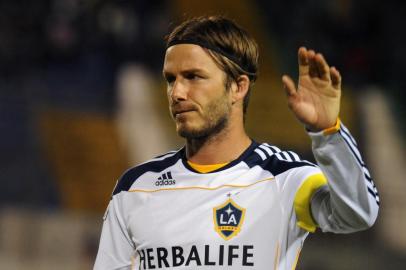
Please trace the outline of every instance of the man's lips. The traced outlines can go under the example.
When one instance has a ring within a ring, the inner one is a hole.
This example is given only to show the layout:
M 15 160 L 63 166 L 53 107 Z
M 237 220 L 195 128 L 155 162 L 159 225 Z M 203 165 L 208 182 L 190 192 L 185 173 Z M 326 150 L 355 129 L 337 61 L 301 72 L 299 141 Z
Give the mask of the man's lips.
M 176 119 L 176 117 L 189 112 L 198 111 L 192 106 L 176 106 L 172 107 L 172 114 Z
M 177 110 L 173 112 L 176 114 L 181 114 L 182 113 L 194 111 L 194 109 L 186 109 L 182 110 Z
M 174 117 L 177 118 L 186 114 L 190 112 L 196 111 L 194 110 L 186 110 L 184 111 L 180 111 L 174 112 Z

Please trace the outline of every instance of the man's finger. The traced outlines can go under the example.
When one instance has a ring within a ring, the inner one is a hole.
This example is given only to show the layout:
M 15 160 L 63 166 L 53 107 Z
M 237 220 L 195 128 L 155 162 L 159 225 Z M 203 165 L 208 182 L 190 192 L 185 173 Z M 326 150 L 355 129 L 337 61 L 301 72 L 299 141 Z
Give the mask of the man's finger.
M 299 71 L 299 75 L 308 75 L 309 71 L 309 62 L 307 56 L 307 49 L 304 47 L 300 47 L 298 51 L 298 59 Z
M 331 67 L 330 70 L 330 74 L 333 88 L 337 89 L 335 90 L 340 90 L 341 88 L 341 76 L 339 72 L 335 67 Z
M 321 79 L 325 80 L 330 81 L 330 68 L 323 56 L 322 54 L 318 53 L 317 53 L 314 58 L 318 71 L 318 73 Z
M 307 53 L 307 58 L 309 62 L 309 73 L 310 77 L 320 77 L 318 70 L 317 63 L 316 65 L 315 58 L 315 52 L 313 50 L 309 50 Z
M 287 75 L 283 75 L 285 76 L 282 76 L 282 80 L 286 94 L 289 96 L 295 95 L 296 93 L 296 89 L 294 81 Z

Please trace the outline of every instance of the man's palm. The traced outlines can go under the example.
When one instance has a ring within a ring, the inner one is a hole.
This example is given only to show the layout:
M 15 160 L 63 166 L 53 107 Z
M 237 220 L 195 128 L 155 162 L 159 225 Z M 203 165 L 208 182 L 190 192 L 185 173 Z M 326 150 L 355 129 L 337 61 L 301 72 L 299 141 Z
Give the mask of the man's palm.
M 282 79 L 288 98 L 288 105 L 298 119 L 305 125 L 307 129 L 314 131 L 319 131 L 330 127 L 334 125 L 337 119 L 339 112 L 341 89 L 341 77 L 339 73 L 334 67 L 330 68 L 322 55 L 311 50 L 301 47 L 298 52 L 299 72 L 299 80 L 297 89 L 291 77 L 284 75 Z

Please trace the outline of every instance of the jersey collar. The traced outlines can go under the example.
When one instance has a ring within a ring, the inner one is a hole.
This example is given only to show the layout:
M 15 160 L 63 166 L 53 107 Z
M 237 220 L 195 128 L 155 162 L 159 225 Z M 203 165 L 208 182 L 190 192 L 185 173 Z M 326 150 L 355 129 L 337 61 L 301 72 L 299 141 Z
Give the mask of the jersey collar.
M 230 162 L 226 165 L 220 168 L 210 172 L 204 173 L 202 173 L 196 170 L 188 164 L 186 154 L 186 147 L 184 146 L 180 151 L 182 162 L 185 167 L 189 170 L 195 173 L 202 174 L 207 174 L 216 173 L 227 169 L 232 167 L 248 158 L 253 150 L 259 145 L 256 141 L 252 140 L 251 144 L 248 147 L 238 158 Z

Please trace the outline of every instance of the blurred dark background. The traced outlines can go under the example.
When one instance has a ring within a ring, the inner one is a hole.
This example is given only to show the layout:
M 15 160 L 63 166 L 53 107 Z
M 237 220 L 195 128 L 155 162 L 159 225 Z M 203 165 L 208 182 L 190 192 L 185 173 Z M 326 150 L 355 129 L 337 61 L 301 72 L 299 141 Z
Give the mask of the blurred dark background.
M 356 0 L 259 1 L 228 1 L 146 0 L 128 1 L 86 0 L 12 1 L 0 0 L 0 177 L 2 185 L 0 192 L 0 269 L 91 269 L 97 248 L 102 216 L 116 180 L 126 168 L 160 153 L 182 145 L 173 128 L 167 110 L 165 90 L 161 74 L 164 52 L 164 36 L 181 20 L 198 15 L 222 14 L 234 19 L 251 33 L 258 41 L 261 51 L 260 73 L 248 112 L 247 127 L 252 137 L 298 151 L 306 158 L 312 159 L 308 140 L 302 128 L 288 111 L 280 80 L 282 73 L 297 74 L 296 52 L 303 45 L 322 52 L 330 64 L 336 66 L 342 74 L 344 87 L 342 117 L 359 142 L 380 191 L 382 203 L 381 214 L 375 227 L 366 232 L 345 236 L 318 233 L 309 237 L 297 269 L 398 269 L 406 264 L 406 236 L 401 233 L 406 224 L 406 214 L 404 209 L 406 185 L 403 180 L 405 160 L 404 141 L 406 129 L 403 91 L 406 87 L 405 51 L 406 3 L 399 1 Z

